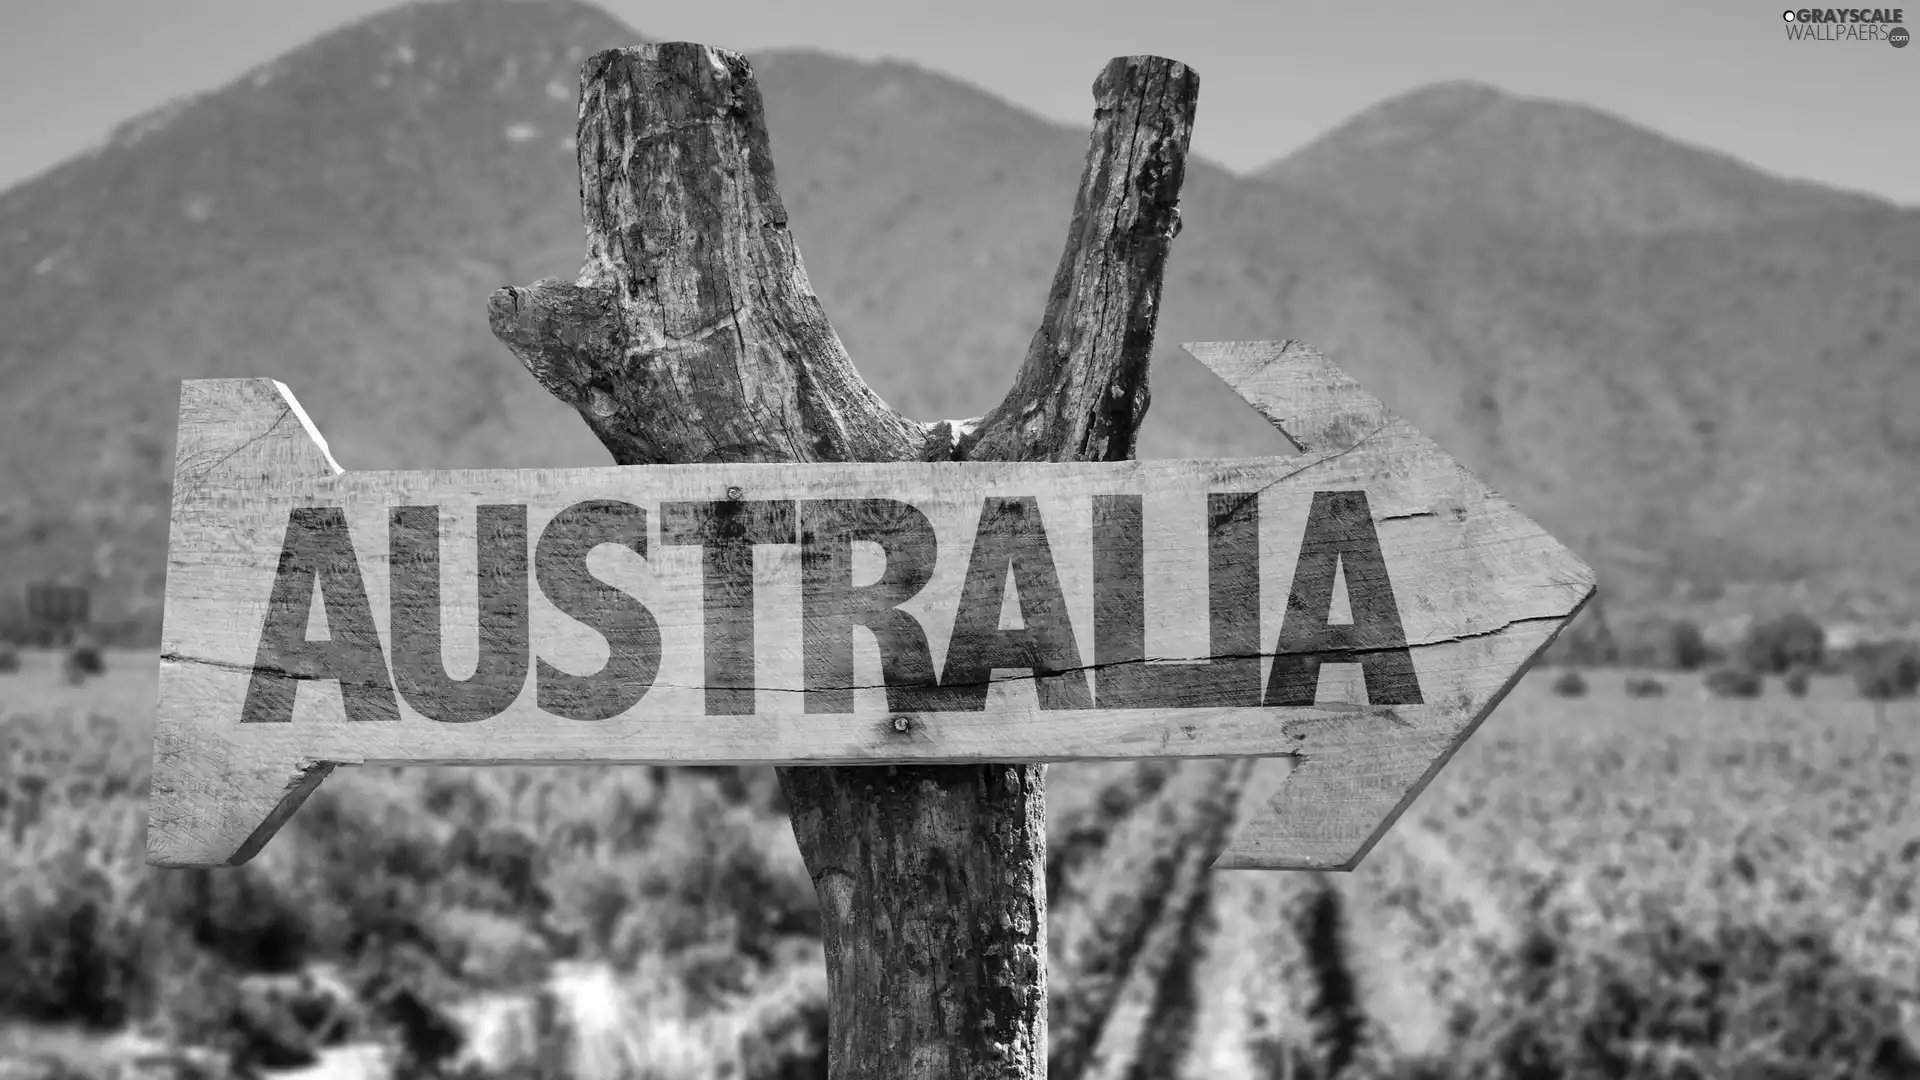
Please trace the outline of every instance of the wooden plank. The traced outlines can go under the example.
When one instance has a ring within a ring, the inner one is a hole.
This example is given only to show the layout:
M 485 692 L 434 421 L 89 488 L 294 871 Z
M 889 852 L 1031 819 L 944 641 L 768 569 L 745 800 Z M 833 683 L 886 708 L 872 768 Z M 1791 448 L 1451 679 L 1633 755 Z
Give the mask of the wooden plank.
M 268 380 L 193 380 L 184 385 L 156 737 L 153 855 L 159 862 L 200 864 L 249 854 L 332 765 L 460 763 L 871 764 L 1298 754 L 1303 763 L 1218 865 L 1336 865 L 1356 861 L 1594 589 L 1589 569 L 1312 351 L 1290 343 L 1190 348 L 1308 449 L 1296 458 L 1075 463 L 945 462 L 678 465 L 560 470 L 341 472 L 285 387 Z M 1341 664 L 1357 666 L 1359 693 L 1328 693 Z

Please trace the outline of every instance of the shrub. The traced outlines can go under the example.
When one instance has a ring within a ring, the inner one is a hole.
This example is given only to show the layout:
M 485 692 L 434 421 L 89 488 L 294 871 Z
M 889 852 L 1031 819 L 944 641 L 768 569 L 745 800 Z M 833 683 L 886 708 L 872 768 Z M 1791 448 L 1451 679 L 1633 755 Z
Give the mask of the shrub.
M 1557 696 L 1568 697 L 1583 697 L 1588 691 L 1587 681 L 1578 670 L 1568 669 L 1560 673 L 1553 682 L 1552 689 Z
M 1824 665 L 1826 652 L 1826 633 L 1819 623 L 1804 614 L 1792 613 L 1770 621 L 1756 621 L 1749 629 L 1741 645 L 1741 657 L 1746 667 L 1761 674 L 1785 674 L 1796 668 L 1818 669 Z
M 1663 619 L 1637 628 L 1626 636 L 1630 639 L 1619 657 L 1627 666 L 1653 668 L 1663 670 L 1694 671 L 1709 666 L 1718 659 L 1717 652 L 1707 641 L 1701 628 L 1695 623 L 1687 619 L 1667 620 Z
M 1804 668 L 1798 668 L 1788 673 L 1784 681 L 1784 685 L 1789 694 L 1796 698 L 1802 698 L 1807 694 L 1810 684 L 1810 672 Z
M 1682 671 L 1695 671 L 1714 661 L 1715 651 L 1707 641 L 1701 628 L 1694 622 L 1682 619 L 1675 622 L 1667 629 L 1671 661 L 1675 668 Z
M 69 682 L 79 683 L 87 677 L 102 674 L 105 669 L 104 658 L 99 648 L 91 642 L 81 642 L 73 647 L 66 658 L 65 671 Z
M 1728 698 L 1760 698 L 1763 688 L 1762 676 L 1757 672 L 1735 667 L 1724 667 L 1715 670 L 1708 675 L 1705 681 L 1706 688 L 1717 697 Z
M 84 854 L 76 850 L 39 866 L 38 888 L 20 888 L 0 905 L 0 968 L 8 977 L 0 981 L 0 1014 L 47 1024 L 75 1024 L 92 1029 L 112 1029 L 138 1014 L 152 980 L 141 927 L 143 911 L 125 892 L 125 883 L 89 863 Z
M 1852 658 L 1852 674 L 1860 695 L 1869 700 L 1889 700 L 1916 696 L 1920 691 L 1920 643 L 1908 641 L 1890 641 L 1877 643 L 1857 649 Z
M 1626 691 L 1629 697 L 1636 698 L 1647 698 L 1664 696 L 1666 692 L 1665 684 L 1654 678 L 1646 676 L 1628 677 L 1626 684 Z
M 0 642 L 0 673 L 17 672 L 20 668 L 20 659 L 18 649 L 10 642 Z

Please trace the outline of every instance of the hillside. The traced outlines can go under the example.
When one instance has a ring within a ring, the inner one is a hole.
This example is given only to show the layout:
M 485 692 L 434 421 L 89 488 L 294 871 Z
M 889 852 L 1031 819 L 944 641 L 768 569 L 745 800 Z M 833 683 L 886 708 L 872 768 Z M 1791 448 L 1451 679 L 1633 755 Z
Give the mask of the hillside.
M 1474 156 L 1479 122 L 1386 125 L 1381 116 L 1441 114 L 1462 88 L 1444 86 L 1381 105 L 1257 180 L 1191 162 L 1166 290 L 1143 456 L 1284 452 L 1284 442 L 1177 348 L 1179 341 L 1299 336 L 1318 345 L 1601 568 L 1603 587 L 1626 598 L 1711 597 L 1719 590 L 1800 588 L 1810 604 L 1834 605 L 1853 592 L 1910 603 L 1920 590 L 1910 555 L 1920 370 L 1920 215 L 1772 177 L 1633 128 L 1594 138 L 1578 126 L 1511 122 L 1491 134 L 1501 161 Z M 330 34 L 223 87 L 125 125 L 107 145 L 0 195 L 0 469 L 0 546 L 12 556 L 0 588 L 50 574 L 98 575 L 101 615 L 154 617 L 162 581 L 177 379 L 268 374 L 292 386 L 346 468 L 526 467 L 603 464 L 608 456 L 570 411 L 547 398 L 485 329 L 484 302 L 492 288 L 576 270 L 583 250 L 572 147 L 578 64 L 592 50 L 640 42 L 641 35 L 585 4 L 470 0 L 397 9 Z M 999 399 L 1033 330 L 1060 247 L 1085 146 L 1085 129 L 1049 124 L 989 94 L 913 66 L 786 52 L 756 56 L 782 188 L 811 279 L 861 371 L 893 405 L 921 418 L 977 415 Z M 1478 191 L 1462 162 L 1542 177 L 1572 146 L 1599 176 L 1657 176 L 1662 189 L 1707 192 L 1684 213 L 1558 214 L 1581 227 L 1554 230 L 1393 187 L 1410 175 Z
M 1912 605 L 1920 584 L 1910 539 L 1920 527 L 1920 503 L 1912 498 L 1920 462 L 1920 212 L 1874 210 L 1650 236 L 1557 237 L 1447 220 L 1399 230 L 1365 229 L 1381 278 L 1421 316 L 1420 341 L 1456 379 L 1430 407 L 1463 417 L 1449 446 L 1601 567 L 1603 586 L 1664 592 L 1681 603 L 1710 603 L 1725 588 L 1739 594 L 1762 582 L 1761 607 L 1792 602 L 1869 617 Z M 1348 356 L 1355 373 L 1388 368 L 1384 353 Z

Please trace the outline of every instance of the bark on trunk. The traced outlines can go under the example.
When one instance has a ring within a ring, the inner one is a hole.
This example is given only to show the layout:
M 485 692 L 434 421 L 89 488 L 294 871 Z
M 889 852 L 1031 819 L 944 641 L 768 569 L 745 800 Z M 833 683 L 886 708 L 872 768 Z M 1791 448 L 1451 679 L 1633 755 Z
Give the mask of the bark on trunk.
M 1003 403 L 979 421 L 919 423 L 891 411 L 860 379 L 809 285 L 779 198 L 759 92 L 743 57 L 694 44 L 672 43 L 600 52 L 583 65 L 578 144 L 589 252 L 579 277 L 499 290 L 488 301 L 492 329 L 546 389 L 575 407 L 620 464 L 733 461 L 1112 460 L 1130 458 L 1147 404 L 1147 371 L 1199 81 L 1187 66 L 1157 57 L 1115 58 L 1096 80 L 1094 128 L 1064 254 L 1026 359 Z M 1047 1041 L 1044 766 L 995 765 L 780 769 L 797 838 L 822 902 L 831 1014 L 830 1075 L 836 1080 L 1026 1080 L 1046 1075 Z

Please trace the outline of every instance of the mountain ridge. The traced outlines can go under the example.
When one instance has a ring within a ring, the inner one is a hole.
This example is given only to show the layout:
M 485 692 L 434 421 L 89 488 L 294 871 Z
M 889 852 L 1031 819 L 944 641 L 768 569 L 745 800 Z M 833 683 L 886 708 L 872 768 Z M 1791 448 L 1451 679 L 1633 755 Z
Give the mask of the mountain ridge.
M 1508 92 L 1475 80 L 1457 79 L 1425 84 L 1379 102 L 1283 157 L 1250 172 L 1252 178 L 1328 188 L 1350 204 L 1411 217 L 1464 213 L 1534 230 L 1655 233 L 1799 218 L 1824 212 L 1895 209 L 1892 199 L 1771 173 L 1731 154 L 1668 136 L 1591 105 Z

